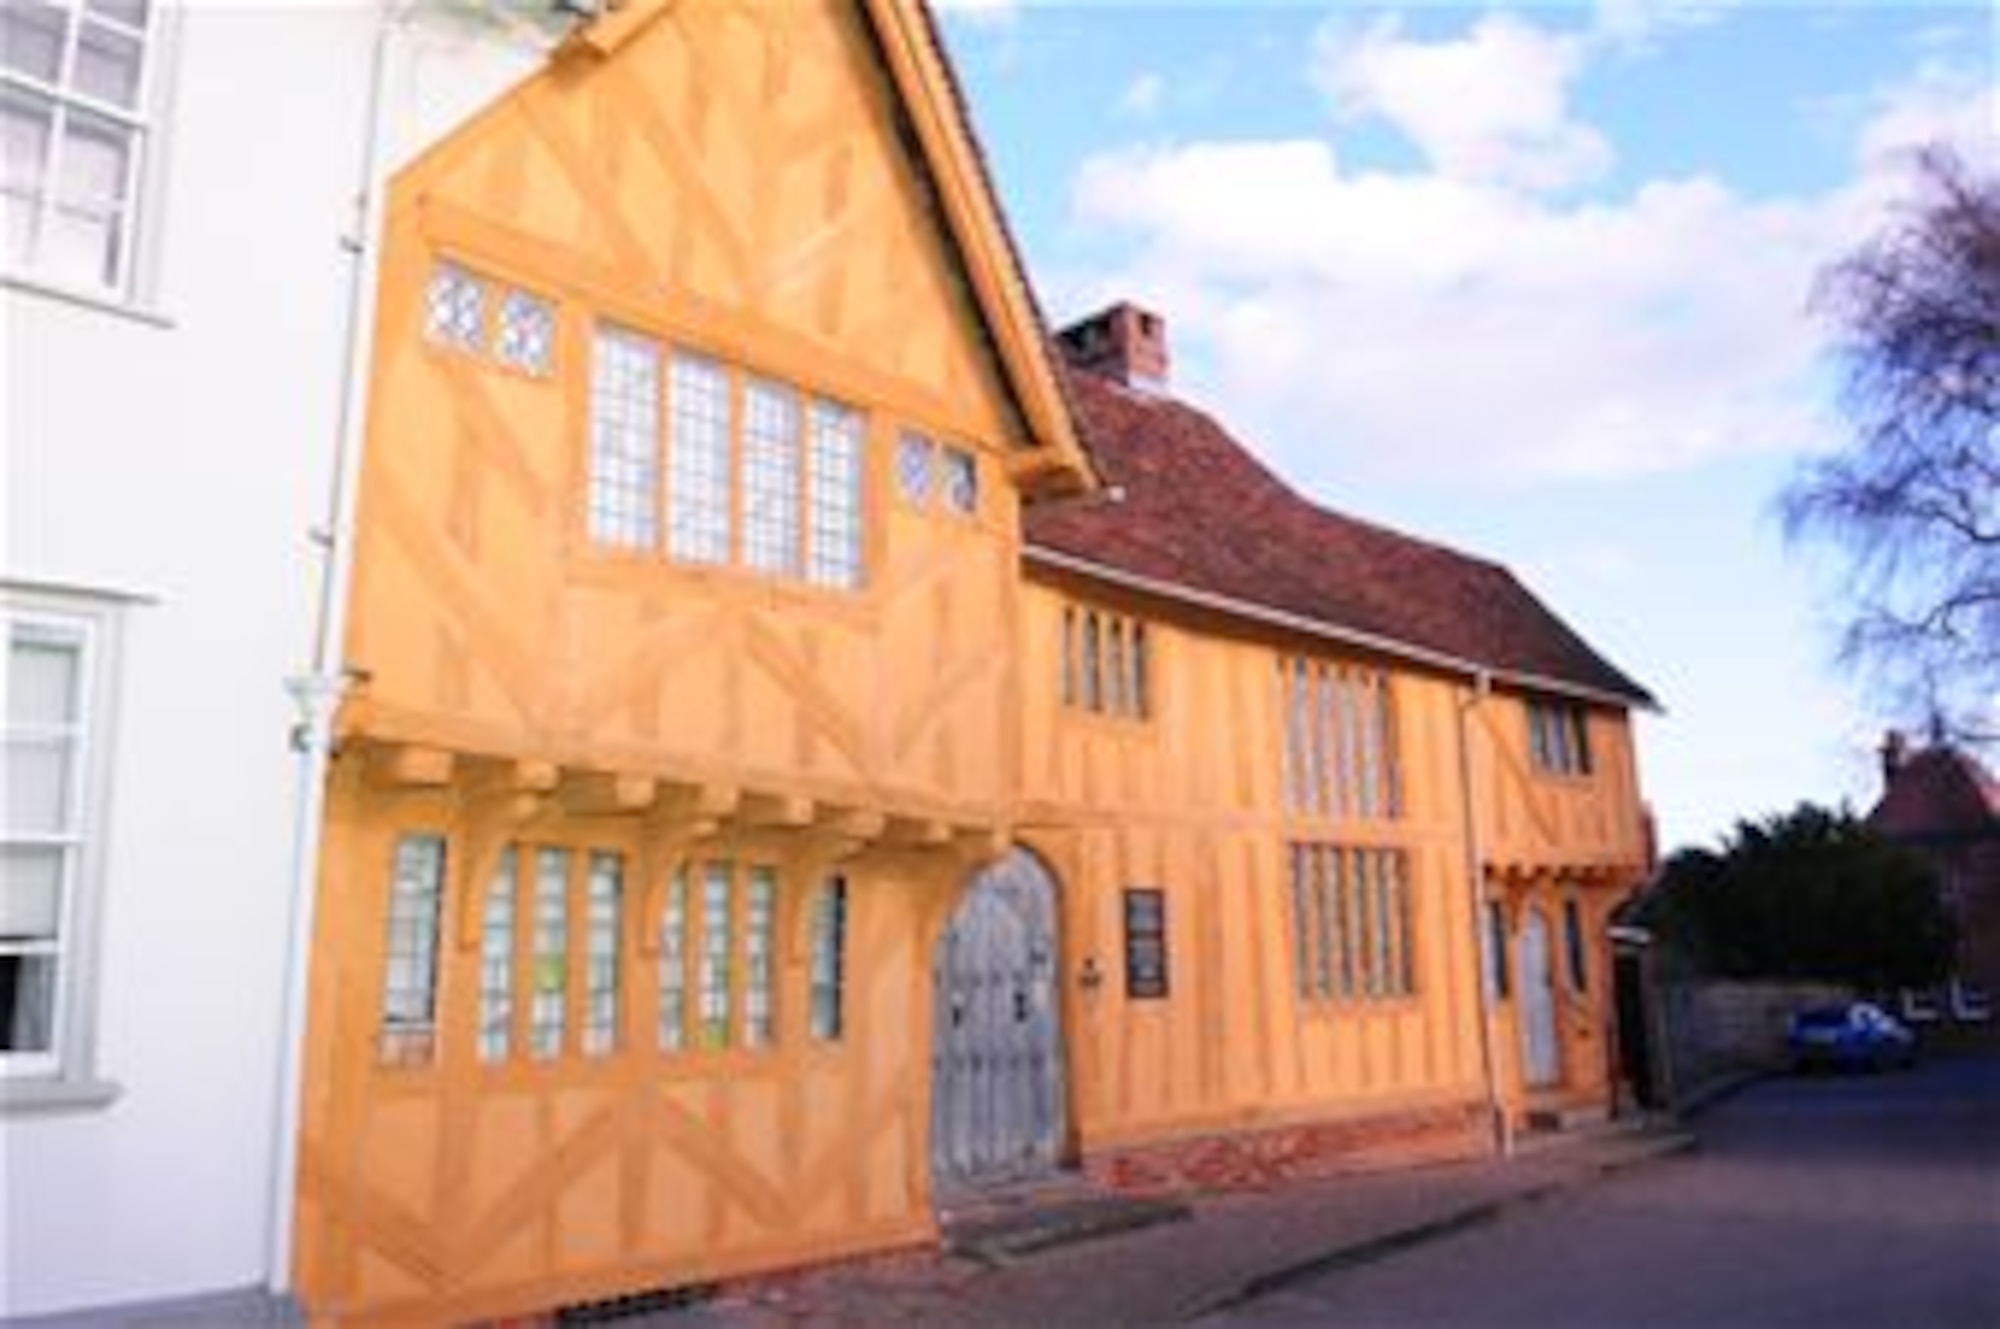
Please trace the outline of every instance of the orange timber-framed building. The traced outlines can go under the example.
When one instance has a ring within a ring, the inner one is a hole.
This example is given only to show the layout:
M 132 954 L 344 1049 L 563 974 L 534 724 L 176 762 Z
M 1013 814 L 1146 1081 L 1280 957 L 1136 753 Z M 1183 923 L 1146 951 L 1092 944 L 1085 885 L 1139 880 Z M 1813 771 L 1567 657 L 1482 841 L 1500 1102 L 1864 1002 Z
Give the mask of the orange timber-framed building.
M 905 0 L 629 1 L 574 33 L 542 70 L 399 173 L 389 194 L 345 654 L 352 676 L 328 781 L 311 967 L 298 1175 L 296 1289 L 316 1318 L 366 1324 L 515 1314 L 934 1239 L 938 1197 L 1042 1168 L 1079 1166 L 1123 1184 L 1172 1185 L 1220 1166 L 1284 1171 L 1477 1151 L 1539 1112 L 1603 1109 L 1611 1092 L 1606 914 L 1647 870 L 1630 712 L 1651 702 L 1496 566 L 1321 510 L 1281 485 L 1212 419 L 1170 397 L 1160 320 L 1123 305 L 1052 340 L 1045 334 L 928 12 Z

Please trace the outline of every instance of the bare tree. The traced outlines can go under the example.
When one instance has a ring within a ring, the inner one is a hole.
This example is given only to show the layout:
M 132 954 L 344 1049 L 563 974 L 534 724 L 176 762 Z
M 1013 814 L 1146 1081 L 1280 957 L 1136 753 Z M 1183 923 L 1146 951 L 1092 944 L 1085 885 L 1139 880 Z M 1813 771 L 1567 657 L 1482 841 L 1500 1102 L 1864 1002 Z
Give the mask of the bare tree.
M 1822 273 L 1812 304 L 1837 330 L 1843 404 L 1856 432 L 1851 448 L 1804 466 L 1780 499 L 1787 536 L 1830 541 L 1846 554 L 1852 575 L 1852 601 L 1842 637 L 1842 657 L 1888 689 L 1893 706 L 1923 708 L 1931 724 L 1973 741 L 1992 741 L 2000 695 L 2000 177 L 1975 171 L 1948 150 L 1933 147 L 1918 157 L 1914 195 L 1882 233 Z

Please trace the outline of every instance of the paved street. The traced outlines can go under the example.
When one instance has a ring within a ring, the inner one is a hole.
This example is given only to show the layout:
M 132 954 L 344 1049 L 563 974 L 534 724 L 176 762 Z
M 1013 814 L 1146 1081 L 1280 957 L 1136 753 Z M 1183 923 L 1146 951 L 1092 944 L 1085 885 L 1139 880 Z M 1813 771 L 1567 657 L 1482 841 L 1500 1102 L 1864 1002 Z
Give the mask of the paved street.
M 1932 1060 L 1914 1072 L 1875 1077 L 1782 1079 L 1759 1084 L 1701 1118 L 1699 1152 L 1508 1212 L 1488 1224 L 1369 1266 L 1325 1274 L 1213 1318 L 1212 1323 L 1383 1326 L 1723 1326 L 1928 1329 L 2000 1325 L 2000 1057 Z

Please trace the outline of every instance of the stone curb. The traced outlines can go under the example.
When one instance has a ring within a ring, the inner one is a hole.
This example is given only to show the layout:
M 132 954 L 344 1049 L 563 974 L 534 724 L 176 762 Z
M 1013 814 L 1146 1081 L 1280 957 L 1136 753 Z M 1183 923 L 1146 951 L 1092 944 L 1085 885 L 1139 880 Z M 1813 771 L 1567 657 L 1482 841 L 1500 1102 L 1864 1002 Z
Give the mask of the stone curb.
M 1321 1275 L 1362 1266 L 1497 1220 L 1511 1210 L 1523 1209 L 1636 1168 L 1694 1150 L 1698 1143 L 1694 1136 L 1679 1132 L 1659 1137 L 1644 1146 L 1582 1168 L 1576 1175 L 1533 1183 L 1503 1196 L 1455 1206 L 1436 1216 L 1364 1238 L 1254 1274 L 1217 1293 L 1205 1297 L 1173 1317 L 1177 1322 L 1190 1323 L 1248 1304 Z

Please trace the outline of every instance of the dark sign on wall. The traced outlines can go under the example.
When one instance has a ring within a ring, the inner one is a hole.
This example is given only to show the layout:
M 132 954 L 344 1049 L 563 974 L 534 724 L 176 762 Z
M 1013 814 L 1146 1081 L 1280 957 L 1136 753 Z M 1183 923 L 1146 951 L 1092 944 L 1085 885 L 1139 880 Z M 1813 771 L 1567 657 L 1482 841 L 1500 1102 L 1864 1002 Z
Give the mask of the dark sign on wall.
M 1135 999 L 1158 999 L 1168 996 L 1169 985 L 1164 892 L 1157 889 L 1125 889 L 1124 898 L 1126 996 Z

